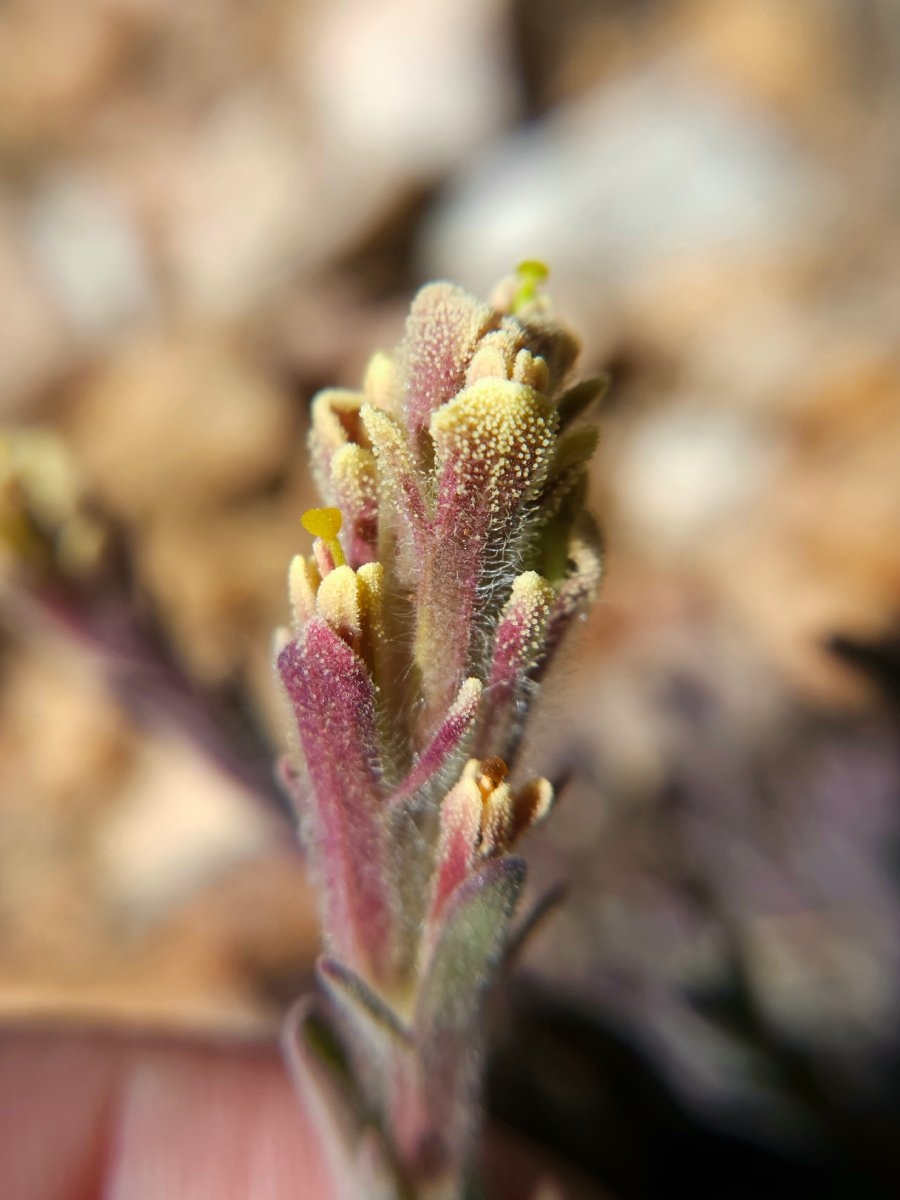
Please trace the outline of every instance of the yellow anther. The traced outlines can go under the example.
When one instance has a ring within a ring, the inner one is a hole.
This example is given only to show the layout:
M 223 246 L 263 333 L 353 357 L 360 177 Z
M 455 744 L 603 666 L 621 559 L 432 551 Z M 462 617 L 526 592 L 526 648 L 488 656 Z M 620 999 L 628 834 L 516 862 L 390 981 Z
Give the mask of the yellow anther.
M 342 524 L 342 515 L 339 509 L 331 507 L 309 509 L 301 516 L 301 522 L 305 530 L 324 542 L 330 553 L 335 567 L 345 566 L 345 558 L 338 537 Z
M 542 262 L 538 260 L 524 260 L 516 267 L 516 275 L 518 282 L 518 286 L 512 301 L 511 310 L 514 314 L 533 301 L 537 296 L 540 285 L 544 283 L 549 275 L 549 268 Z
M 308 532 L 326 541 L 335 539 L 342 528 L 342 514 L 338 508 L 328 507 L 309 509 L 301 516 L 301 523 Z

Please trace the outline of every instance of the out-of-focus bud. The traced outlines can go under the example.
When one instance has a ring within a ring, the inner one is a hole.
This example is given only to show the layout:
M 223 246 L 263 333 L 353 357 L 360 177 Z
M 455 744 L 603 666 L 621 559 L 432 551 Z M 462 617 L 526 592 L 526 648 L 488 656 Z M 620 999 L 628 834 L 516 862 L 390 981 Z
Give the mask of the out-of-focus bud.
M 83 488 L 76 466 L 62 441 L 51 433 L 37 429 L 8 428 L 0 430 L 0 566 L 5 561 L 13 571 L 23 568 L 32 574 L 31 582 L 37 584 L 79 580 L 91 575 L 98 567 L 107 542 L 107 532 L 100 521 L 88 511 Z

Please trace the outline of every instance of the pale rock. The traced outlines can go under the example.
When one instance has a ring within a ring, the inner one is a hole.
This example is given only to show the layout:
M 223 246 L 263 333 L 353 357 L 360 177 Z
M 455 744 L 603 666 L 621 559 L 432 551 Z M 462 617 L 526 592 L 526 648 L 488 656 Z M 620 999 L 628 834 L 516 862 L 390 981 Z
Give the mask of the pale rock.
M 96 851 L 108 892 L 132 919 L 150 919 L 180 898 L 184 898 L 218 872 L 265 848 L 273 836 L 272 825 L 244 789 L 219 774 L 197 750 L 173 736 L 145 742 L 133 771 L 119 797 L 117 806 L 97 836 Z
M 554 294 L 560 299 L 626 291 L 645 276 L 687 256 L 714 257 L 720 264 L 751 251 L 767 256 L 796 251 L 820 234 L 832 206 L 833 189 L 776 124 L 738 106 L 723 92 L 697 82 L 672 58 L 620 82 L 605 85 L 533 127 L 526 127 L 486 148 L 461 175 L 428 227 L 421 252 L 427 271 L 440 275 L 449 273 L 479 291 L 521 259 L 538 256 L 554 266 Z
M 154 300 L 145 250 L 131 214 L 101 181 L 86 174 L 63 173 L 46 181 L 32 201 L 26 219 L 27 244 L 56 305 L 77 337 L 89 343 L 106 342 L 138 319 L 152 313 Z

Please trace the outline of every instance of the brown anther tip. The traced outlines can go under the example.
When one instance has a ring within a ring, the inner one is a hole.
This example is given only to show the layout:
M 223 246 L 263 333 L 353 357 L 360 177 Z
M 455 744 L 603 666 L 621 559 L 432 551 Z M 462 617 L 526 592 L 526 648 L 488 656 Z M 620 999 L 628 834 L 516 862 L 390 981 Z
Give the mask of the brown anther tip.
M 503 782 L 509 773 L 509 769 L 505 761 L 497 756 L 482 760 L 479 764 L 479 772 L 478 785 L 484 799 L 498 786 Z

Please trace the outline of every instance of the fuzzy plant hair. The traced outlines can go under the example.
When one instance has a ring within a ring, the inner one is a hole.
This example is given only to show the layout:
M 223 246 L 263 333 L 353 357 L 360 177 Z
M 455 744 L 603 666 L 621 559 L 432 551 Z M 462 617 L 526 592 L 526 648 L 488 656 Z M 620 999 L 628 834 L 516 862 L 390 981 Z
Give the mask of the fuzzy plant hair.
M 454 1200 L 474 1194 L 485 998 L 517 935 L 526 864 L 511 851 L 522 834 L 551 810 L 554 790 L 546 779 L 517 780 L 515 762 L 529 708 L 559 642 L 596 591 L 601 571 L 598 531 L 585 506 L 587 468 L 598 434 L 583 418 L 604 386 L 599 378 L 566 385 L 579 344 L 554 317 L 542 288 L 544 267 L 528 262 L 485 304 L 445 281 L 426 285 L 415 298 L 396 355 L 375 354 L 360 391 L 325 390 L 313 402 L 309 444 L 313 473 L 325 506 L 304 514 L 303 524 L 314 539 L 311 556 L 295 558 L 289 571 L 293 629 L 280 635 L 277 666 L 291 715 L 292 748 L 283 765 L 321 897 L 324 953 L 317 965 L 318 993 L 294 1009 L 286 1035 L 289 1060 L 307 1116 L 315 1125 L 339 1200 Z

